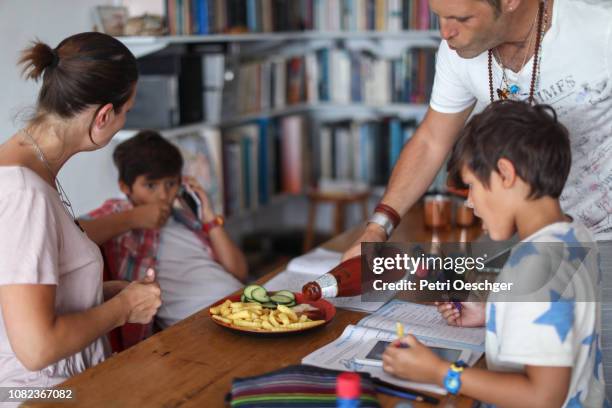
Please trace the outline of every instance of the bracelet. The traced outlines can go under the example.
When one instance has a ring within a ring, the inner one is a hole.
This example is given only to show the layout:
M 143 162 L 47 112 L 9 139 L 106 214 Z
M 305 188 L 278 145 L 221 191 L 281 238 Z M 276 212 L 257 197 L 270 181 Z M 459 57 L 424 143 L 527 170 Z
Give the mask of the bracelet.
M 394 228 L 398 226 L 401 220 L 401 217 L 397 211 L 390 206 L 382 203 L 379 203 L 375 208 L 374 212 L 377 213 L 381 213 L 385 214 L 389 218 L 393 225 L 393 229 Z
M 367 223 L 369 224 L 372 223 L 379 225 L 384 231 L 388 239 L 391 235 L 394 229 L 393 221 L 385 213 L 379 212 L 375 212 L 369 219 Z
M 223 216 L 219 215 L 217 215 L 213 220 L 209 222 L 202 225 L 202 230 L 206 233 L 207 233 L 212 229 L 218 226 L 223 226 L 224 224 L 224 220 Z
M 467 364 L 461 360 L 459 360 L 456 362 L 451 364 L 447 373 L 444 379 L 444 386 L 447 391 L 455 396 L 459 391 L 462 384 L 461 379 L 461 375 L 464 370 L 467 366 Z

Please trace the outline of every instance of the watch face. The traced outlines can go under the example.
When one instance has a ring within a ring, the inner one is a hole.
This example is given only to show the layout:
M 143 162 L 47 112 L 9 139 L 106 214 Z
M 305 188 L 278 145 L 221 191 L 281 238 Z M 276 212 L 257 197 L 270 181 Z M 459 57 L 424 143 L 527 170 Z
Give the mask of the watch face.
M 454 388 L 458 387 L 459 384 L 458 383 L 457 379 L 454 379 L 454 378 L 449 381 L 449 387 Z

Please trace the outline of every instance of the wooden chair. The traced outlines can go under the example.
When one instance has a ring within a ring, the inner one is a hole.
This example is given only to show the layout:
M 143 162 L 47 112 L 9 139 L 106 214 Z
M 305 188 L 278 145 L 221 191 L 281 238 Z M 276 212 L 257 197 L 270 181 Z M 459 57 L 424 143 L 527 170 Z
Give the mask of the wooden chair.
M 314 245 L 315 226 L 316 222 L 318 205 L 326 203 L 334 205 L 333 224 L 333 234 L 338 235 L 344 231 L 345 211 L 347 206 L 353 204 L 361 204 L 363 221 L 367 219 L 369 214 L 368 207 L 368 199 L 370 195 L 370 190 L 356 192 L 330 191 L 311 190 L 307 195 L 309 202 L 309 209 L 307 226 L 304 239 L 303 248 L 303 252 L 309 251 Z

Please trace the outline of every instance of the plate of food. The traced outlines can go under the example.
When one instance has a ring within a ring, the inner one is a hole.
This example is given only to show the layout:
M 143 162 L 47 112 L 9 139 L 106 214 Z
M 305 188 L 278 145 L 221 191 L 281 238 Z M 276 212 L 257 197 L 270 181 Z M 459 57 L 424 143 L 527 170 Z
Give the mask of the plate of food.
M 263 287 L 259 285 L 248 285 L 241 294 L 237 294 L 220 300 L 212 305 L 209 309 L 209 314 L 215 324 L 237 331 L 251 333 L 279 335 L 305 331 L 320 327 L 330 322 L 335 315 L 336 311 L 334 306 L 326 300 L 320 299 L 316 301 L 311 301 L 305 298 L 302 294 L 284 290 L 269 292 Z

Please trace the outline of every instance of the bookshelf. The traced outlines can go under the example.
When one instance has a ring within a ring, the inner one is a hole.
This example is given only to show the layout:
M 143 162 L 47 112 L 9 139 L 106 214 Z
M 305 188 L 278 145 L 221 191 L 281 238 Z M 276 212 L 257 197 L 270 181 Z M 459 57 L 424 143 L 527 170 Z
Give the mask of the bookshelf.
M 190 71 L 201 71 L 203 94 L 211 87 L 206 78 L 208 67 L 222 61 L 212 86 L 218 94 L 212 99 L 204 99 L 200 106 L 217 106 L 217 115 L 203 114 L 201 119 L 181 121 L 159 131 L 162 135 L 172 140 L 193 136 L 206 138 L 209 149 L 215 150 L 211 165 L 223 180 L 216 184 L 215 206 L 227 215 L 229 223 L 249 232 L 261 227 L 299 220 L 300 216 L 287 216 L 287 210 L 297 213 L 306 205 L 303 193 L 322 178 L 343 181 L 345 177 L 377 187 L 375 197 L 379 196 L 400 150 L 426 112 L 433 71 L 433 53 L 441 41 L 436 18 L 429 12 L 426 0 L 165 0 L 170 35 L 157 37 L 118 37 L 141 62 L 164 55 L 202 55 L 201 65 Z M 124 140 L 135 134 L 136 129 L 120 131 L 116 139 Z M 183 89 L 179 79 L 176 89 Z M 389 163 L 381 166 L 376 161 Z
M 289 32 L 231 34 L 187 35 L 159 36 L 144 36 L 118 37 L 137 58 L 152 54 L 162 50 L 174 44 L 205 44 L 252 43 L 256 42 L 279 43 L 300 42 L 322 40 L 370 40 L 374 41 L 389 40 L 400 40 L 414 47 L 436 47 L 440 41 L 440 34 L 438 30 L 411 30 L 409 31 L 390 32 L 366 31 L 311 31 Z

